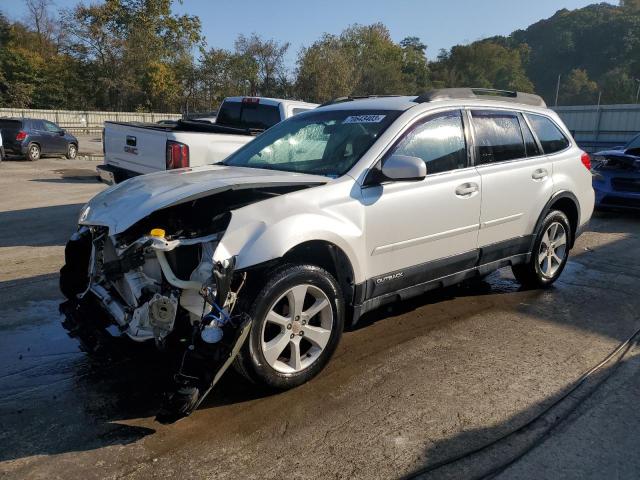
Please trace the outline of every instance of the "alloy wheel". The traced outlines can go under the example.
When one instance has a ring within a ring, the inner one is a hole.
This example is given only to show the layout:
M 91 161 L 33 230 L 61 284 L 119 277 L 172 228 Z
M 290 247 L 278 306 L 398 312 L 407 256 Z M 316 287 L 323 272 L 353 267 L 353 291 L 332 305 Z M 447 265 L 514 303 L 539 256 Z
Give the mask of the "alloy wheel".
M 320 356 L 325 349 L 330 339 L 334 323 L 333 312 L 329 298 L 320 288 L 307 284 L 301 284 L 290 288 L 277 299 L 270 307 L 263 323 L 260 341 L 262 353 L 267 363 L 275 370 L 281 373 L 297 373 L 311 366 Z
M 40 151 L 38 146 L 36 145 L 31 145 L 29 148 L 29 156 L 31 160 L 36 160 L 38 159 L 40 155 Z
M 538 262 L 540 271 L 545 278 L 552 278 L 560 268 L 567 255 L 567 235 L 564 226 L 558 222 L 553 222 L 548 227 L 541 241 L 538 256 Z

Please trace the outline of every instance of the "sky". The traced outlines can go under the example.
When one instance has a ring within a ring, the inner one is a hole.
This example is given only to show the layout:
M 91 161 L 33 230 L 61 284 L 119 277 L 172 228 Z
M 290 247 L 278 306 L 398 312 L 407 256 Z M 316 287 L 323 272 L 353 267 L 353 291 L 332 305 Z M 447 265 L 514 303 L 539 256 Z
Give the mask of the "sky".
M 457 44 L 464 44 L 490 36 L 508 34 L 517 29 L 524 28 L 537 21 L 549 17 L 561 8 L 574 9 L 596 2 L 581 0 L 462 0 L 435 1 L 431 0 L 270 0 L 183 0 L 182 4 L 175 2 L 175 11 L 199 16 L 208 46 L 231 49 L 238 35 L 256 33 L 267 39 L 272 38 L 282 42 L 287 41 L 291 44 L 286 60 L 288 68 L 294 68 L 297 55 L 301 47 L 310 45 L 324 33 L 339 33 L 346 27 L 354 23 L 367 24 L 382 22 L 388 27 L 394 40 L 398 42 L 408 36 L 418 36 L 428 47 L 427 56 L 433 60 L 442 48 L 448 49 Z M 0 0 L 0 9 L 11 19 L 23 19 L 27 13 L 23 0 Z M 79 0 L 54 0 L 55 9 L 73 7 Z M 85 3 L 94 3 L 100 0 L 85 0 Z

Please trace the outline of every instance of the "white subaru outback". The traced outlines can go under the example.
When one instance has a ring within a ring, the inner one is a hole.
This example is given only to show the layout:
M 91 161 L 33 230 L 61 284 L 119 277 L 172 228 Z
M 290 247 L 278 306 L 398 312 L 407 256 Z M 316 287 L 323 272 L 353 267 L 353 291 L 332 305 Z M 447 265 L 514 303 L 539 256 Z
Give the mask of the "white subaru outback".
M 151 174 L 130 179 L 97 195 L 81 211 L 78 230 L 66 246 L 66 264 L 61 271 L 61 288 L 68 300 L 61 307 L 65 326 L 90 352 L 105 347 L 109 324 L 136 342 L 151 341 L 182 356 L 173 391 L 167 395 L 162 418 L 173 419 L 191 413 L 232 363 L 250 379 L 276 389 L 290 388 L 309 380 L 323 368 L 335 350 L 345 323 L 354 324 L 364 313 L 378 306 L 510 266 L 520 283 L 540 287 L 551 285 L 561 274 L 575 240 L 591 216 L 594 203 L 589 156 L 578 148 L 558 116 L 537 95 L 474 89 L 445 89 L 419 96 L 344 98 L 277 124 L 219 164 Z

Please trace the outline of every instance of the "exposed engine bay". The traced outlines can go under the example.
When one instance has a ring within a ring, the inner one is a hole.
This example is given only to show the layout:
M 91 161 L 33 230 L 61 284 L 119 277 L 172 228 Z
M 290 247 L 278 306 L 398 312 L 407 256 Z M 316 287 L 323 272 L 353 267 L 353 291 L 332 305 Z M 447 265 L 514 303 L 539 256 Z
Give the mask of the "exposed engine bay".
M 115 236 L 107 226 L 80 225 L 65 248 L 65 264 L 61 271 L 59 286 L 68 300 L 59 307 L 66 318 L 63 324 L 71 336 L 78 338 L 84 350 L 93 354 L 106 347 L 111 336 L 106 330 L 114 324 L 120 334 L 136 342 L 154 342 L 159 350 L 178 351 L 180 368 L 173 375 L 173 390 L 167 393 L 163 408 L 157 418 L 162 421 L 172 421 L 190 414 L 202 401 L 232 362 L 248 333 L 251 319 L 236 306 L 247 280 L 248 271 L 236 271 L 236 257 L 232 256 L 222 261 L 214 261 L 214 253 L 228 226 L 234 209 L 306 187 L 301 185 L 229 190 L 155 211 Z

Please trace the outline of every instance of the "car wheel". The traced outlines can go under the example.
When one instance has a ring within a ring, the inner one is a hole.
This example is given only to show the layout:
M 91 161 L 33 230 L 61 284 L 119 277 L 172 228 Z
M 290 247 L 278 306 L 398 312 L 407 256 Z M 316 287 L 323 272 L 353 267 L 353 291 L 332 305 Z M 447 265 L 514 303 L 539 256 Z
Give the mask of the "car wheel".
M 330 273 L 316 266 L 308 265 L 290 265 L 277 270 L 255 298 L 249 312 L 253 322 L 250 334 L 237 359 L 236 366 L 240 372 L 253 381 L 275 389 L 288 389 L 299 385 L 311 379 L 323 369 L 333 354 L 340 340 L 344 323 L 344 312 L 343 297 L 337 282 Z
M 535 240 L 530 261 L 525 264 L 516 265 L 512 267 L 514 275 L 522 285 L 535 287 L 545 287 L 554 283 L 560 276 L 566 264 L 568 259 L 572 233 L 568 218 L 563 212 L 555 210 L 549 213 L 542 223 Z
M 41 154 L 41 150 L 38 144 L 32 143 L 33 144 L 29 144 L 27 151 L 27 159 L 31 161 L 36 161 L 40 159 Z
M 69 144 L 66 156 L 67 159 L 75 159 L 77 156 L 78 150 L 76 145 L 72 143 L 70 144 Z

